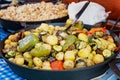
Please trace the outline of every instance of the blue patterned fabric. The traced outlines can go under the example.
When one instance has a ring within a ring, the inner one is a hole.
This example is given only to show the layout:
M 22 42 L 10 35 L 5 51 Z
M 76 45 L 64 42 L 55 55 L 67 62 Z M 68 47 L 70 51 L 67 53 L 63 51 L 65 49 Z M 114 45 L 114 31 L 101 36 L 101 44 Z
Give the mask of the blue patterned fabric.
M 0 80 L 24 80 L 24 79 L 20 77 L 11 70 L 7 64 L 3 59 L 0 59 Z

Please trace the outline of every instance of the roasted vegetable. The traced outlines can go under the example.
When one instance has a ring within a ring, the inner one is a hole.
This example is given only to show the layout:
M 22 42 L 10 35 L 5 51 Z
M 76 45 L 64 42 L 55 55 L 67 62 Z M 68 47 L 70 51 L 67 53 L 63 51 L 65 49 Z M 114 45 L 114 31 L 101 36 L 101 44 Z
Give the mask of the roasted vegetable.
M 96 65 L 97 64 L 104 62 L 104 58 L 103 55 L 99 54 L 96 54 L 95 56 L 94 54 L 93 61 Z
M 104 33 L 100 31 L 99 32 L 95 32 L 95 36 L 96 38 L 100 38 L 104 36 Z
M 78 21 L 75 25 L 71 26 L 70 31 L 77 30 L 82 30 L 83 28 L 83 23 L 79 21 L 79 23 Z
M 86 61 L 87 66 L 92 66 L 96 64 L 92 61 L 94 60 L 88 59 Z
M 23 55 L 24 58 L 27 63 L 28 67 L 32 67 L 33 63 L 32 57 L 29 52 L 25 52 Z
M 63 60 L 64 58 L 64 53 L 62 52 L 60 52 L 56 54 L 56 59 L 59 60 Z
M 33 34 L 29 34 L 29 35 L 19 41 L 19 50 L 20 52 L 24 52 L 29 49 L 30 49 L 35 46 L 35 45 L 39 40 L 39 38 Z
M 74 51 L 66 51 L 65 54 L 64 59 L 66 60 L 70 60 L 74 61 L 75 60 L 75 56 L 76 52 Z
M 102 31 L 105 35 L 106 33 L 106 28 L 93 28 L 87 33 L 90 34 L 94 34 L 95 32 Z
M 112 54 L 112 52 L 110 50 L 106 49 L 105 50 L 104 49 L 102 53 L 105 58 L 109 58 Z
M 48 44 L 41 43 L 37 43 L 34 49 L 31 50 L 30 53 L 32 56 L 38 57 L 42 56 L 40 57 L 44 56 L 48 56 L 49 55 L 51 50 L 51 46 Z
M 68 50 L 69 45 L 70 46 L 76 41 L 77 37 L 73 35 L 68 35 L 66 38 L 65 44 L 63 46 L 63 50 L 64 52 L 67 48 Z
M 56 45 L 58 42 L 58 38 L 57 37 L 53 35 L 50 35 L 46 38 L 46 42 L 51 45 Z
M 86 58 L 91 54 L 91 50 L 92 50 L 90 46 L 88 44 L 87 47 L 79 50 L 78 55 L 79 57 Z
M 95 65 L 103 62 L 110 57 L 115 54 L 115 50 L 119 50 L 119 47 L 114 43 L 114 39 L 108 34 L 106 34 L 106 29 L 104 28 L 94 28 L 89 31 L 85 29 L 82 28 L 82 24 L 81 23 L 77 23 L 69 29 L 66 31 L 63 30 L 67 29 L 65 28 L 72 24 L 72 20 L 68 20 L 66 24 L 67 25 L 63 27 L 61 26 L 54 26 L 46 24 L 41 24 L 41 26 L 36 29 L 32 29 L 28 31 L 25 31 L 20 34 L 19 33 L 13 34 L 7 39 L 6 38 L 4 49 L 2 50 L 5 54 L 5 57 L 9 59 L 9 61 L 13 61 L 12 62 L 22 66 L 37 69 L 57 70 L 64 70 L 76 68 L 82 68 Z M 18 38 L 17 36 L 18 34 Z
M 60 51 L 62 50 L 62 46 L 54 45 L 53 48 L 54 50 L 59 52 Z
M 16 55 L 15 58 L 15 63 L 22 66 L 24 64 L 24 60 L 25 61 L 23 56 L 21 55 Z
M 70 69 L 74 68 L 74 63 L 75 65 L 74 61 L 70 60 L 65 60 L 63 66 L 65 69 Z
M 68 19 L 66 22 L 65 26 L 66 28 L 70 26 L 72 24 L 73 20 L 72 19 Z
M 11 58 L 15 57 L 16 53 L 15 51 L 10 51 L 4 56 L 7 58 Z
M 82 33 L 81 32 L 78 36 L 78 39 L 83 41 L 88 42 L 88 36 L 86 34 Z
M 36 64 L 34 65 L 40 68 L 42 67 L 42 63 L 43 63 L 41 59 L 37 57 L 34 57 L 33 59 L 33 63 Z
M 44 61 L 42 67 L 42 69 L 48 70 L 52 70 L 51 66 L 49 61 Z
M 77 59 L 79 60 L 76 60 L 76 64 L 75 67 L 78 68 L 82 68 L 87 66 L 85 61 L 81 59 Z
M 63 62 L 59 60 L 57 61 L 52 62 L 50 66 L 51 66 L 52 70 L 63 70 Z

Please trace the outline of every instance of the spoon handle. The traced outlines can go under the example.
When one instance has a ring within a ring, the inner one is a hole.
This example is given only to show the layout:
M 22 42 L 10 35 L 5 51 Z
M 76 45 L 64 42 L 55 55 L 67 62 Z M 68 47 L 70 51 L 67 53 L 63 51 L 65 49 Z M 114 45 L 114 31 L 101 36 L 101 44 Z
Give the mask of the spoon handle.
M 79 18 L 83 13 L 88 6 L 90 2 L 89 0 L 88 2 L 86 2 L 82 8 L 75 16 L 76 18 L 70 26 L 66 28 L 66 31 L 72 26 L 76 23 Z
M 88 6 L 90 2 L 89 0 L 88 2 L 86 2 L 84 6 L 82 8 L 76 15 L 76 17 L 75 15 L 77 21 L 79 18 L 83 13 Z

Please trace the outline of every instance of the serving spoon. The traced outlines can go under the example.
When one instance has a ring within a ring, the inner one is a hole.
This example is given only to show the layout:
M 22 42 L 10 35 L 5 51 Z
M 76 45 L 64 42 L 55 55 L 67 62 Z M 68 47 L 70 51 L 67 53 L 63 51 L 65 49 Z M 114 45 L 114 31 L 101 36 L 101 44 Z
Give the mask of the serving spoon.
M 75 15 L 75 19 L 71 25 L 67 27 L 64 31 L 66 31 L 67 33 L 67 31 L 71 26 L 75 25 L 75 24 L 83 13 L 86 9 L 90 3 L 90 1 L 88 0 L 83 6 L 81 10 L 80 8 L 80 11 Z

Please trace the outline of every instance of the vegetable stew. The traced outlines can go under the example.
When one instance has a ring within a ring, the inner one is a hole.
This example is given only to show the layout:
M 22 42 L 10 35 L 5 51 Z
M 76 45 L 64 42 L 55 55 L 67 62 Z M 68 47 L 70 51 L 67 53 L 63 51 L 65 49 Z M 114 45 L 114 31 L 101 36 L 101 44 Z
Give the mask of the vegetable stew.
M 76 68 L 82 68 L 95 65 L 103 62 L 110 57 L 115 54 L 115 50 L 117 47 L 115 43 L 114 42 L 114 38 L 113 40 L 112 36 L 108 35 L 106 31 L 106 28 L 92 28 L 89 30 L 87 30 L 84 26 L 82 22 L 78 22 L 69 29 L 66 31 L 64 31 L 68 26 L 72 24 L 72 20 L 70 19 L 69 18 L 66 22 L 65 26 L 56 26 L 50 25 L 43 23 L 38 27 L 36 29 L 32 29 L 27 31 L 20 31 L 14 34 L 12 34 L 5 40 L 3 52 L 8 60 L 16 64 L 26 67 L 38 69 L 53 70 L 66 70 Z

